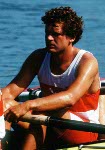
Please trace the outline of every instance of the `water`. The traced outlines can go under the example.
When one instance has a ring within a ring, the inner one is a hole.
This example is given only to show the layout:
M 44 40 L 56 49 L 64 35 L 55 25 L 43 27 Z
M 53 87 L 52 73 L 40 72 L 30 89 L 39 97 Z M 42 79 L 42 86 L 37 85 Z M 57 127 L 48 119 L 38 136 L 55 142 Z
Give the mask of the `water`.
M 70 6 L 81 16 L 83 16 L 85 25 L 84 27 L 84 31 L 82 39 L 76 44 L 77 47 L 85 49 L 91 51 L 96 57 L 98 59 L 99 65 L 100 76 L 105 78 L 105 56 L 104 52 L 105 46 L 105 9 L 104 4 L 105 6 L 105 0 L 99 0 L 101 1 L 93 0 L 57 0 L 35 0 L 37 1 L 29 0 L 17 0 L 19 1 L 11 0 L 0 0 L 0 86 L 3 87 L 7 85 L 14 77 L 18 72 L 22 64 L 29 54 L 34 50 L 38 48 L 43 47 L 45 46 L 44 35 L 44 27 L 41 21 L 41 16 L 43 16 L 45 11 L 53 7 L 62 6 Z M 36 85 L 38 85 L 38 81 L 36 77 L 31 84 L 30 87 L 32 87 Z

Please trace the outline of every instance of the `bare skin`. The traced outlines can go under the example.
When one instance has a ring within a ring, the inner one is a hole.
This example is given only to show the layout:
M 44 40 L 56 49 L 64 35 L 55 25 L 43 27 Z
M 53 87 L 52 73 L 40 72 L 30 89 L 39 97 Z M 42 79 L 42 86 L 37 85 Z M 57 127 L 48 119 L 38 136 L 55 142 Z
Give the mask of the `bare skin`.
M 89 53 L 85 53 L 82 58 L 79 64 L 78 68 L 76 72 L 76 79 L 72 85 L 70 85 L 66 91 L 64 91 L 50 95 L 48 95 L 42 98 L 39 98 L 35 100 L 30 100 L 18 105 L 11 107 L 5 111 L 5 116 L 6 120 L 10 122 L 15 120 L 15 121 L 24 115 L 31 110 L 33 110 L 35 114 L 46 114 L 46 112 L 50 114 L 52 112 L 52 116 L 55 115 L 63 118 L 70 119 L 70 117 L 68 113 L 68 109 L 72 106 L 86 93 L 96 93 L 99 89 L 100 86 L 99 79 L 98 64 L 96 59 L 93 55 Z M 69 66 L 79 51 L 80 49 L 77 48 L 72 45 L 72 42 L 76 39 L 72 39 L 67 36 L 62 34 L 62 30 L 63 24 L 57 23 L 56 22 L 55 26 L 46 26 L 46 44 L 47 48 L 38 50 L 33 52 L 28 58 L 23 65 L 19 73 L 13 81 L 8 85 L 4 88 L 2 90 L 4 103 L 9 103 L 5 100 L 8 99 L 15 99 L 22 91 L 26 89 L 26 88 L 37 74 L 47 51 L 51 52 L 51 58 L 50 67 L 53 74 L 61 74 L 65 71 L 66 71 Z M 24 150 L 29 147 L 32 146 L 32 149 L 36 148 L 36 144 L 35 137 L 31 137 L 33 140 L 33 146 L 26 142 L 23 148 Z M 45 126 L 43 132 L 44 134 L 43 139 L 44 141 L 45 133 Z M 30 140 L 30 135 L 27 139 Z M 56 114 L 54 114 L 55 109 L 56 110 Z M 60 130 L 57 132 L 61 132 Z

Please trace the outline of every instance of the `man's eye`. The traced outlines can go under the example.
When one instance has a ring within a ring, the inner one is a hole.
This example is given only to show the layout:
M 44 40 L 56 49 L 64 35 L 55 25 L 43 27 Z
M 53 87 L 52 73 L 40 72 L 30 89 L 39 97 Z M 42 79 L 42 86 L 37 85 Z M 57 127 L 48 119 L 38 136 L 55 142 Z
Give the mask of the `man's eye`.
M 49 35 L 57 37 L 58 36 L 63 34 L 60 33 L 52 32 L 48 33 L 50 32 L 46 32 L 46 36 L 50 36 Z

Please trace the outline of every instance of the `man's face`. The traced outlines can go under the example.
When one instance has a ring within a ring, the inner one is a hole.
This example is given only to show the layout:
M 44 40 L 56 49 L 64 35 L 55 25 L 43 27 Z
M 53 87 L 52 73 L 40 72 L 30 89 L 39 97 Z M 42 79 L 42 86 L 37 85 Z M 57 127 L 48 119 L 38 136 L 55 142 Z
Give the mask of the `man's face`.
M 70 38 L 66 36 L 63 32 L 63 23 L 54 23 L 56 24 L 52 24 L 46 25 L 45 29 L 45 33 L 46 45 L 48 51 L 51 52 L 56 52 L 54 53 L 60 52 L 66 50 L 66 47 L 67 49 L 70 43 Z

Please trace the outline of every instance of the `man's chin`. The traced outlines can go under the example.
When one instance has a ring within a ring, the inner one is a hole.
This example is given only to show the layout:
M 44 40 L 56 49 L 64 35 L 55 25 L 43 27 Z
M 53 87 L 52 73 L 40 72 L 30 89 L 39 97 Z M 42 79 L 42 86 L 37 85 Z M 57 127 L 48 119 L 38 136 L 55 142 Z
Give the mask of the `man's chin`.
M 49 53 L 57 53 L 57 51 L 53 48 L 47 48 L 49 47 L 46 48 Z

